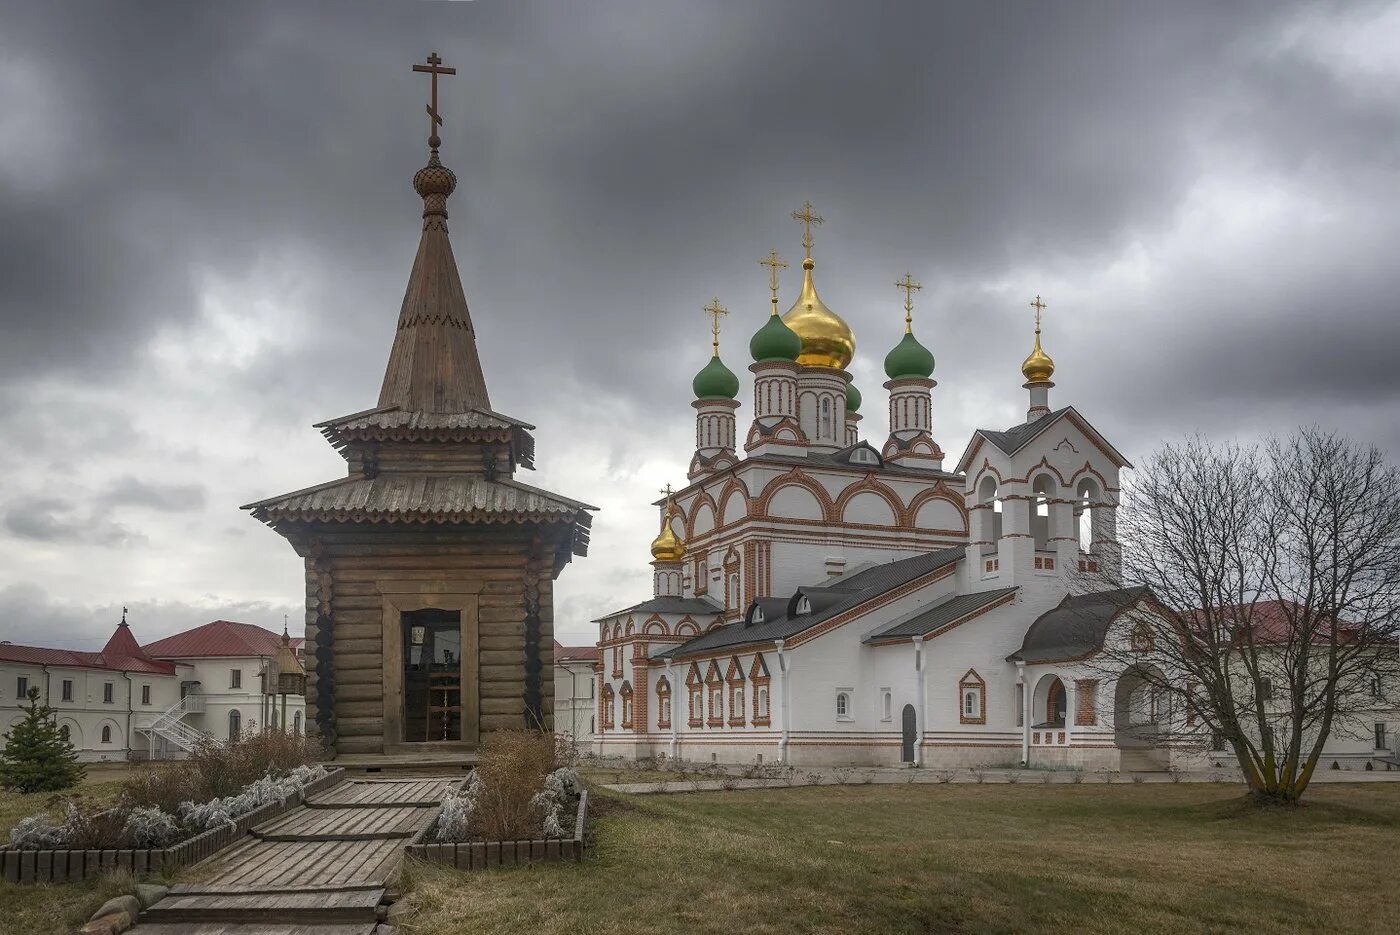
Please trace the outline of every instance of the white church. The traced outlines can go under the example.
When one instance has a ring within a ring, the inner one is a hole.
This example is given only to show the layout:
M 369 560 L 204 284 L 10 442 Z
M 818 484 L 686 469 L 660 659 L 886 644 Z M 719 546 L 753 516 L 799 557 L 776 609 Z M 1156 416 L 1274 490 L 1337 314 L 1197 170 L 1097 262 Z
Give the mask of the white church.
M 1127 672 L 1110 679 L 1093 661 L 1107 639 L 1121 638 L 1137 593 L 1127 588 L 1084 594 L 1086 579 L 1110 580 L 1120 552 L 1115 530 L 1120 471 L 1132 465 L 1074 406 L 1051 407 L 1053 361 L 1042 348 L 1038 296 L 1034 344 L 1021 369 L 1029 399 L 1023 424 L 975 431 L 957 463 L 946 466 L 933 421 L 934 357 L 912 334 L 912 278 L 904 277 L 906 334 L 885 358 L 890 435 L 874 442 L 860 438 L 860 396 L 847 369 L 856 348 L 852 330 L 818 297 L 810 228 L 821 221 L 808 205 L 792 216 L 804 225 L 801 291 L 790 310 L 779 315 L 777 254 L 768 254 L 773 312 L 752 337 L 753 416 L 737 449 L 740 380 L 719 358 L 717 301 L 714 356 L 695 377 L 696 445 L 685 487 L 659 502 L 662 529 L 652 545 L 654 588 L 651 598 L 600 618 L 595 753 L 630 758 L 662 756 L 702 762 L 810 765 L 1064 766 L 1088 769 L 1148 769 L 1231 760 L 1215 740 L 1168 729 L 1149 689 Z M 1360 761 L 1377 753 L 1371 741 L 1337 738 L 1328 753 Z

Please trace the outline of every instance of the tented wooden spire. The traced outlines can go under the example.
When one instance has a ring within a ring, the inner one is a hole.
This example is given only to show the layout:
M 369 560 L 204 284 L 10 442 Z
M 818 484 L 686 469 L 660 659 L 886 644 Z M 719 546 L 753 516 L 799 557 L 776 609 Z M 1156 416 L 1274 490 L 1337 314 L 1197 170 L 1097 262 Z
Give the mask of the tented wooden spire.
M 378 403 L 379 407 L 397 407 L 403 410 L 436 413 L 458 413 L 491 408 L 476 346 L 474 331 L 448 235 L 446 201 L 455 187 L 455 175 L 439 161 L 436 135 L 432 136 L 430 162 L 414 176 L 414 188 L 424 200 L 424 228 L 407 287 Z

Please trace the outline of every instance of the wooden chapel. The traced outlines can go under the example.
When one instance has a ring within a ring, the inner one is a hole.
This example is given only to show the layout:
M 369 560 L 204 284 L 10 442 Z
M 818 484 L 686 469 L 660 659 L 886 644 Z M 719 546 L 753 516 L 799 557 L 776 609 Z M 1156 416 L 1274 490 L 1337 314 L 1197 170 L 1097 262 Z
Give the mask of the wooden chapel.
M 470 752 L 488 730 L 526 727 L 552 729 L 552 582 L 574 555 L 586 556 L 592 506 L 519 483 L 515 470 L 533 467 L 533 426 L 492 411 L 469 312 L 448 236 L 446 204 L 457 180 L 439 158 L 437 76 L 455 73 L 435 53 L 413 70 L 431 74 L 429 160 L 412 181 L 424 204 L 422 230 L 376 407 L 316 425 L 348 463 L 347 477 L 243 507 L 286 538 L 306 565 L 307 713 L 329 745 L 344 754 L 412 754 Z

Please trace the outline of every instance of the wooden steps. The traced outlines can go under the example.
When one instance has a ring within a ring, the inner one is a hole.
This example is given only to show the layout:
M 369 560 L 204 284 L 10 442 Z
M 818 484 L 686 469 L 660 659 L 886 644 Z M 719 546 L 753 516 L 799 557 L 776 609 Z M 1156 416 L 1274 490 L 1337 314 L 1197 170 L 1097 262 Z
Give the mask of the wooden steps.
M 375 923 L 376 909 L 384 896 L 384 888 L 352 888 L 324 887 L 295 891 L 273 888 L 247 888 L 234 893 L 221 886 L 222 891 L 204 892 L 197 889 L 171 893 L 141 914 L 141 923 L 210 922 L 346 923 Z
M 135 931 L 140 935 L 181 932 L 196 935 L 371 935 L 375 930 L 377 908 L 385 899 L 386 886 L 402 862 L 405 844 L 433 821 L 444 793 L 462 782 L 460 777 L 406 776 L 393 778 L 354 778 L 343 781 L 301 806 L 257 826 L 246 837 L 206 863 L 210 873 L 208 882 L 174 885 L 166 897 L 142 913 Z

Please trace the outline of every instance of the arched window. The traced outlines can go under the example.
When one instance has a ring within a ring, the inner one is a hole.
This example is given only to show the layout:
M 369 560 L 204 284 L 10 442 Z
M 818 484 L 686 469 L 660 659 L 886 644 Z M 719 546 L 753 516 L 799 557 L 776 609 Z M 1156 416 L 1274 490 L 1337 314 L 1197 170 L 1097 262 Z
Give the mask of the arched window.
M 1032 505 L 1031 530 L 1036 551 L 1044 551 L 1052 548 L 1051 538 L 1060 535 L 1059 531 L 1052 528 L 1052 518 L 1050 510 L 1050 501 L 1056 494 L 1056 486 L 1054 481 L 1048 474 L 1041 474 L 1035 478 L 1032 487 L 1033 498 Z
M 658 681 L 656 690 L 658 699 L 658 728 L 665 729 L 670 728 L 672 715 L 671 706 L 671 689 L 668 681 L 664 676 Z
M 303 716 L 301 711 L 295 711 L 293 717 L 293 734 L 299 736 L 302 731 Z
M 1093 534 L 1093 516 L 1100 493 L 1098 485 L 1092 478 L 1085 478 L 1080 481 L 1076 490 L 1075 507 L 1076 532 L 1081 552 L 1088 553 L 1092 552 Z
M 236 709 L 229 711 L 228 720 L 228 738 L 235 741 L 241 737 L 241 713 Z
M 633 691 L 629 682 L 624 682 L 621 688 L 620 693 L 622 712 L 622 725 L 623 729 L 632 729 L 634 724 L 633 717 Z
M 828 440 L 834 437 L 834 431 L 832 421 L 832 411 L 830 398 L 823 396 L 820 402 L 820 423 L 819 436 L 821 439 Z
M 733 701 L 731 708 L 731 724 L 741 726 L 744 722 L 745 709 L 744 706 L 745 699 L 743 687 L 734 688 Z
M 68 724 L 64 724 L 59 726 L 59 735 L 64 742 L 70 742 L 70 730 Z
M 881 712 L 882 720 L 891 720 L 892 716 L 892 693 L 888 690 L 882 691 Z
M 986 702 L 986 683 L 975 670 L 970 669 L 959 682 L 959 719 L 961 724 L 986 724 L 985 708 Z
M 101 731 L 101 742 L 105 744 L 112 742 L 112 730 L 110 725 L 103 725 Z
M 727 607 L 731 609 L 738 609 L 741 605 L 741 600 L 740 577 L 738 571 L 733 571 L 728 574 L 727 593 Z
M 836 698 L 836 715 L 838 719 L 845 720 L 850 719 L 851 699 L 849 692 L 842 691 L 837 693 Z
M 756 719 L 768 719 L 770 715 L 769 702 L 769 695 L 767 687 L 762 687 L 758 689 L 756 699 Z

